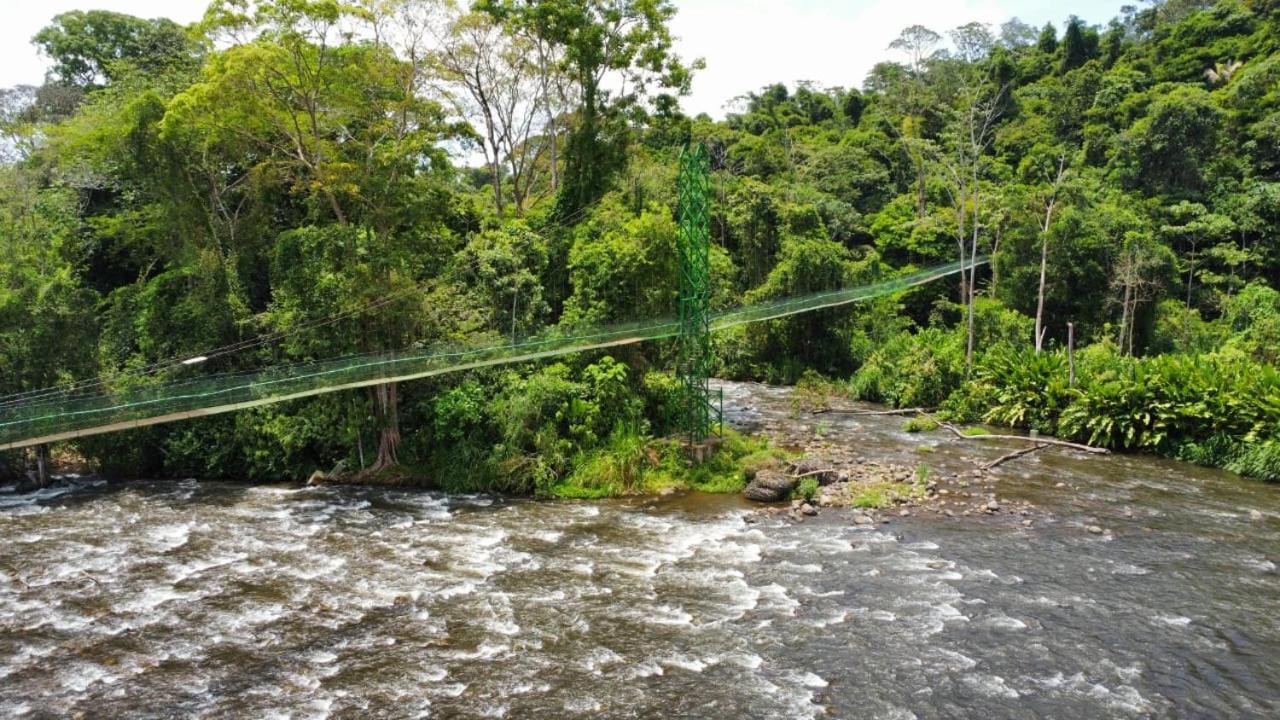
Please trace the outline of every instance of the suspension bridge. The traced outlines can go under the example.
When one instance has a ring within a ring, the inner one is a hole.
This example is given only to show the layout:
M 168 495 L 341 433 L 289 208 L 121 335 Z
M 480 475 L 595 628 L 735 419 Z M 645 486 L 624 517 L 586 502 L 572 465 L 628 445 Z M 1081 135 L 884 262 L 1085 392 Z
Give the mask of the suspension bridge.
M 711 334 L 725 329 L 860 302 L 938 280 L 986 261 L 979 259 L 936 266 L 865 285 L 752 304 L 718 312 L 710 311 L 708 177 L 705 152 L 699 148 L 682 154 L 679 201 L 680 229 L 678 244 L 679 315 L 624 324 L 571 329 L 554 329 L 522 339 L 464 345 L 439 345 L 427 348 L 341 357 L 325 361 L 274 366 L 259 370 L 145 384 L 113 391 L 88 393 L 49 391 L 0 406 L 0 450 L 11 450 L 230 412 L 351 389 L 412 380 L 471 369 L 530 361 L 669 338 L 677 338 L 676 373 L 685 396 L 678 424 L 694 442 L 704 439 L 720 422 L 718 407 L 711 400 L 707 381 L 712 361 Z

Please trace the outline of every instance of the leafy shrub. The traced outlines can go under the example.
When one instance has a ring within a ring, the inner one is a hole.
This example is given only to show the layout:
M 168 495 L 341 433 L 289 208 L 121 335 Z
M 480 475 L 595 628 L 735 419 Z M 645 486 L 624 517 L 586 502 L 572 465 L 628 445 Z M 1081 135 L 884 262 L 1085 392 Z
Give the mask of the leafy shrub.
M 1031 350 L 1015 350 L 1001 345 L 984 355 L 977 369 L 978 382 L 985 384 L 991 389 L 987 396 L 992 405 L 982 416 L 984 421 L 1012 427 L 1031 429 L 1048 434 L 1056 434 L 1058 417 L 1077 393 L 1069 386 L 1068 360 L 1063 352 L 1035 352 Z
M 1226 468 L 1230 471 L 1271 482 L 1280 482 L 1280 440 L 1268 440 L 1260 443 L 1250 444 L 1241 453 L 1226 464 Z
M 582 453 L 575 459 L 573 469 L 566 479 L 552 488 L 551 493 L 561 497 L 601 497 L 631 494 L 642 490 L 645 471 L 649 463 L 646 439 L 634 425 L 629 426 L 618 424 L 604 445 L 596 450 Z
M 1259 365 L 1237 355 L 1223 354 L 1206 356 L 1165 356 L 1126 360 L 1120 372 L 1109 370 L 1097 378 L 1090 378 L 1077 400 L 1061 415 L 1061 432 L 1105 447 L 1143 449 L 1174 455 L 1190 442 L 1203 446 L 1218 435 L 1244 439 L 1268 435 L 1280 421 L 1280 374 L 1273 368 Z
M 964 334 L 930 327 L 913 334 L 902 333 L 889 340 L 881 349 L 874 352 L 852 378 L 849 388 L 854 397 L 865 400 L 888 403 L 896 407 L 937 407 L 962 384 L 965 372 Z
M 808 477 L 801 480 L 794 491 L 794 495 L 801 498 L 805 501 L 811 503 L 817 495 L 819 488 L 819 483 L 816 478 Z

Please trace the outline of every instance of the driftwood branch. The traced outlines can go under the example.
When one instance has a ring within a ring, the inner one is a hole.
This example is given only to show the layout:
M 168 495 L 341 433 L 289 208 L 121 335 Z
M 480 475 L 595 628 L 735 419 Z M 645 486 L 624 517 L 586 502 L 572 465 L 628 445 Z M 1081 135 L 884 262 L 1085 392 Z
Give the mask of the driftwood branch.
M 970 440 L 996 440 L 1025 441 L 1030 440 L 1036 443 L 1061 447 L 1065 447 L 1093 454 L 1110 454 L 1110 451 L 1104 448 L 1050 438 L 1039 437 L 1033 438 L 1024 436 L 986 433 L 971 435 L 964 434 L 953 425 L 940 421 L 922 412 L 958 438 Z
M 791 476 L 795 479 L 801 479 L 812 476 L 817 475 L 836 472 L 835 468 L 827 468 L 807 472 Z
M 831 408 L 827 407 L 812 411 L 813 415 L 822 414 L 843 414 L 859 416 L 880 416 L 899 415 L 922 414 L 930 412 L 935 409 L 919 408 L 909 408 L 885 410 L 864 410 Z
M 1049 445 L 1043 444 L 1037 444 L 1030 447 L 1011 452 L 981 466 L 983 470 L 990 470 L 1006 462 L 1038 451 L 1049 447 Z

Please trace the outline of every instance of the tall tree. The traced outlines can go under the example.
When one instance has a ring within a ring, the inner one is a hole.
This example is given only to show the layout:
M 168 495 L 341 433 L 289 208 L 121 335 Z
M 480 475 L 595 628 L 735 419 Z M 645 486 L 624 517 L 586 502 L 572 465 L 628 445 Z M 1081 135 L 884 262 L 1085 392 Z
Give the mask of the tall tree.
M 197 46 L 188 39 L 182 27 L 167 19 L 148 20 L 110 11 L 94 10 L 67 12 L 56 16 L 51 24 L 37 33 L 33 39 L 39 50 L 53 61 L 49 74 L 51 79 L 64 84 L 93 88 L 110 82 L 132 70 L 140 70 L 147 73 L 158 73 L 174 66 L 194 67 Z
M 512 202 L 517 216 L 522 216 L 544 146 L 535 140 L 543 113 L 541 106 L 547 89 L 540 75 L 536 47 L 527 37 L 512 32 L 486 12 L 454 13 L 448 20 L 444 36 L 439 39 L 436 57 L 444 78 L 454 90 L 448 94 L 462 114 L 477 121 L 481 128 L 481 145 L 490 168 L 495 204 L 500 215 L 504 205 L 503 178 L 509 179 Z
M 510 0 L 484 0 L 475 6 L 526 28 L 564 53 L 564 61 L 577 89 L 580 105 L 576 123 L 566 144 L 564 177 L 559 198 L 560 217 L 571 218 L 602 195 L 614 173 L 622 166 L 628 139 L 626 110 L 641 109 L 640 101 L 654 87 L 680 94 L 688 93 L 692 70 L 672 50 L 673 39 L 668 25 L 676 10 L 671 0 L 544 0 L 527 4 Z

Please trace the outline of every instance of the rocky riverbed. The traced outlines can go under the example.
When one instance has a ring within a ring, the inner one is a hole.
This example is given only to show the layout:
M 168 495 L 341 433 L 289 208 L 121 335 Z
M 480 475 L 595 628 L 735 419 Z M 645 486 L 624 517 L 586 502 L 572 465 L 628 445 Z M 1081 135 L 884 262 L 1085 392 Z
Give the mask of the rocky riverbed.
M 904 418 L 871 404 L 852 405 L 843 413 L 816 412 L 797 402 L 793 389 L 746 383 L 721 383 L 720 388 L 725 392 L 727 421 L 740 430 L 766 436 L 775 445 L 794 451 L 800 458 L 750 475 L 745 497 L 765 504 L 757 512 L 799 523 L 823 513 L 835 513 L 840 519 L 859 525 L 879 525 L 910 517 L 1010 525 L 1029 531 L 1058 521 L 1054 513 L 1028 498 L 1001 492 L 1008 480 L 1025 479 L 1027 469 L 1042 467 L 1039 457 L 1028 455 L 992 469 L 987 467 L 994 459 L 1032 444 L 1012 440 L 993 442 L 957 438 L 940 429 L 928 433 L 903 430 Z M 812 499 L 791 498 L 804 477 L 815 478 L 820 484 Z M 1067 448 L 1049 448 L 1040 452 L 1062 454 L 1084 463 L 1095 457 Z M 1095 522 L 1079 528 L 1089 534 L 1106 535 L 1110 531 Z M 1052 480 L 1051 490 L 1069 494 L 1074 488 L 1065 480 Z M 900 445 L 892 453 L 883 452 L 885 435 Z M 1124 509 L 1130 519 L 1134 511 Z

